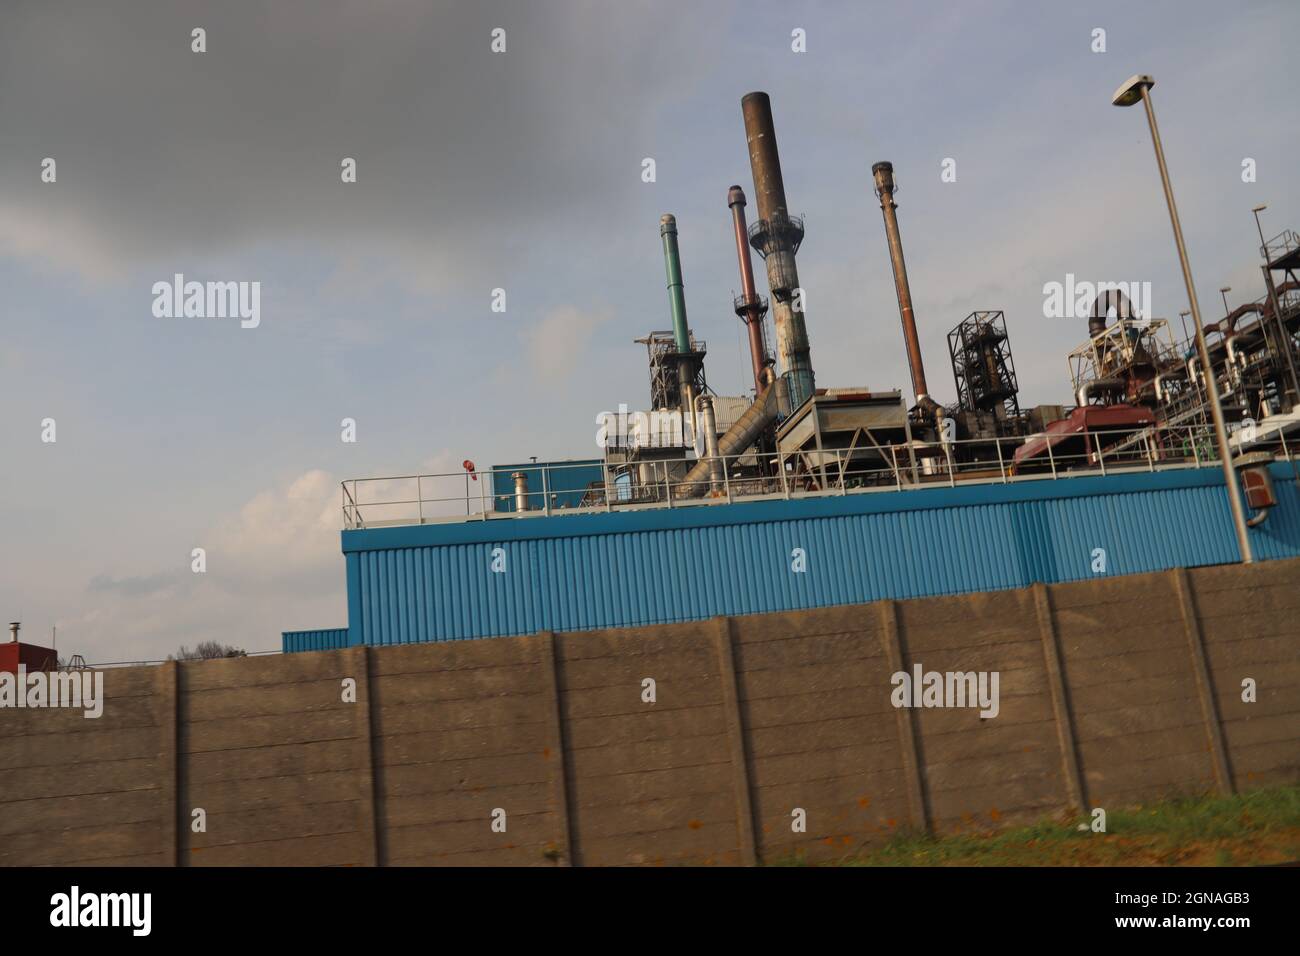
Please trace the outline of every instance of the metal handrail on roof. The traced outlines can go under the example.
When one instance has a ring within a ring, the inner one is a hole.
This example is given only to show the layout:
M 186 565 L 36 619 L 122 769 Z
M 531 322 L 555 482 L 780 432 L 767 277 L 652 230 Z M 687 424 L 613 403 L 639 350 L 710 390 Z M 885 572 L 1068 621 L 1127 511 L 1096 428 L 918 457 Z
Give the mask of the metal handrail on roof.
M 1062 435 L 1043 433 L 991 441 L 987 439 L 889 445 L 875 461 L 863 460 L 863 449 L 828 449 L 773 456 L 767 474 L 753 474 L 754 452 L 724 457 L 722 489 L 691 498 L 686 486 L 701 484 L 671 477 L 666 462 L 653 463 L 651 481 L 638 483 L 635 495 L 617 488 L 611 471 L 602 492 L 599 482 L 583 496 L 584 504 L 568 507 L 557 505 L 550 487 L 497 494 L 480 481 L 477 495 L 464 485 L 464 472 L 346 480 L 341 485 L 344 530 L 456 522 L 516 519 L 734 503 L 738 501 L 902 491 L 943 486 L 1048 480 L 1136 471 L 1158 471 L 1219 466 L 1210 423 L 1089 431 Z M 1027 461 L 1013 462 L 1013 451 L 1022 444 L 1040 438 L 1042 449 Z M 460 491 L 452 495 L 426 495 L 427 485 L 452 481 Z M 1293 461 L 1293 448 L 1282 429 L 1270 442 L 1280 441 L 1279 459 Z M 976 446 L 987 458 L 962 462 L 961 446 Z M 522 495 L 530 506 L 523 510 L 497 510 L 497 502 L 514 507 Z M 568 468 L 591 468 L 587 465 L 548 465 L 548 473 Z

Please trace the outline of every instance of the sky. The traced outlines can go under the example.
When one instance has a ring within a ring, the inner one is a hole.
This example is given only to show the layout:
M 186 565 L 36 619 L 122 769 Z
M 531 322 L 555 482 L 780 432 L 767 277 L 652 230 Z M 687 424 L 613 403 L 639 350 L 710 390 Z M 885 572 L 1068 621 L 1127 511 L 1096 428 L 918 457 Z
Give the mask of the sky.
M 739 99 L 754 89 L 770 93 L 790 209 L 807 217 L 799 265 L 817 385 L 909 389 L 902 337 L 871 164 L 895 164 L 898 211 L 930 391 L 943 403 L 955 399 L 945 334 L 973 310 L 1004 310 L 1024 405 L 1070 402 L 1066 354 L 1085 338 L 1085 321 L 1044 318 L 1044 284 L 1066 279 L 1151 282 L 1153 315 L 1173 321 L 1187 305 L 1144 116 L 1109 105 L 1114 90 L 1132 73 L 1148 73 L 1205 320 L 1222 314 L 1221 286 L 1233 305 L 1263 296 L 1252 207 L 1263 202 L 1266 236 L 1300 225 L 1293 45 L 1300 9 L 1294 2 L 1015 3 L 1011 2 L 419 2 L 412 0 L 234 0 L 230 3 L 5 1 L 0 22 L 0 619 L 23 621 L 24 637 L 96 663 L 156 659 L 208 639 L 254 651 L 278 649 L 281 631 L 346 626 L 340 480 L 457 470 L 464 458 L 490 463 L 592 456 L 599 412 L 649 402 L 644 349 L 631 340 L 670 325 L 658 225 L 662 212 L 677 215 L 690 326 L 708 343 L 707 381 L 720 394 L 744 394 L 748 364 L 743 328 L 730 309 L 739 282 L 726 195 L 735 182 L 754 200 Z M 155 315 L 153 286 L 180 273 L 189 281 L 260 282 L 259 321 Z M 342 182 L 343 159 L 356 160 L 356 182 Z M 492 311 L 493 289 L 505 289 L 505 312 Z M 193 571 L 193 549 L 205 549 L 206 571 Z M 643 159 L 655 159 L 655 181 L 643 182 Z M 505 30 L 505 52 L 492 51 L 494 29 Z M 343 442 L 343 419 L 355 420 L 355 441 Z

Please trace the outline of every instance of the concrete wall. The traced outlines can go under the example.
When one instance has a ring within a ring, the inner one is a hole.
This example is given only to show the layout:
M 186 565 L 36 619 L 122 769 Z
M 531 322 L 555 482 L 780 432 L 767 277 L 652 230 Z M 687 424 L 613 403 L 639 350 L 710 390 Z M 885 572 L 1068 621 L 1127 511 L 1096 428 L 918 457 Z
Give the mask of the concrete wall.
M 946 832 L 1023 823 L 1086 806 L 1118 807 L 1178 793 L 1225 792 L 1300 780 L 1300 559 L 1110 578 L 1008 591 L 728 618 L 653 627 L 209 661 L 107 671 L 105 716 L 89 721 L 78 711 L 0 709 L 0 864 L 355 865 L 731 864 L 841 856 L 908 826 Z M 890 674 L 919 664 L 927 671 L 999 671 L 1001 714 L 983 721 L 974 709 L 895 709 Z M 1258 682 L 1257 702 L 1241 701 L 1246 678 Z M 795 808 L 806 813 L 807 832 L 791 831 Z M 206 812 L 206 832 L 192 830 L 194 808 Z M 357 703 L 343 701 L 347 678 L 355 680 Z M 643 702 L 645 679 L 655 680 L 655 703 Z M 505 832 L 490 826 L 497 809 L 505 811 Z

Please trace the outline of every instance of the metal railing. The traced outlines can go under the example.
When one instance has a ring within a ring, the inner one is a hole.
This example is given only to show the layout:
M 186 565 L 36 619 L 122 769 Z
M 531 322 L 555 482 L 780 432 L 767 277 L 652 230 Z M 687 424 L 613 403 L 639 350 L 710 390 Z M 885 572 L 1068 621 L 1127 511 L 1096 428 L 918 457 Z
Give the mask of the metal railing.
M 1261 250 L 1261 254 L 1266 262 L 1273 262 L 1300 246 L 1300 237 L 1294 230 L 1286 230 L 1271 239 L 1267 240 Z
M 693 460 L 677 461 L 677 475 L 667 462 L 644 462 L 647 481 L 640 481 L 640 464 L 608 466 L 605 483 L 590 486 L 577 506 L 562 504 L 561 497 L 573 501 L 576 491 L 553 492 L 561 482 L 548 476 L 573 468 L 591 469 L 590 465 L 547 465 L 541 472 L 543 488 L 494 494 L 490 472 L 473 481 L 463 472 L 346 480 L 341 484 L 344 529 L 591 513 L 715 504 L 767 498 L 795 498 L 907 490 L 960 484 L 1060 480 L 1078 476 L 1218 466 L 1217 447 L 1210 424 L 1183 426 L 1035 435 L 884 446 L 868 460 L 861 449 L 823 449 L 757 459 L 755 452 L 723 457 L 722 478 L 715 489 L 708 478 L 687 482 L 683 476 Z M 1280 430 L 1268 436 L 1268 444 L 1280 443 L 1278 457 L 1292 462 L 1293 445 Z M 1032 456 L 1014 454 L 1034 442 Z M 519 497 L 526 497 L 527 510 L 517 510 Z M 623 470 L 632 477 L 620 481 Z

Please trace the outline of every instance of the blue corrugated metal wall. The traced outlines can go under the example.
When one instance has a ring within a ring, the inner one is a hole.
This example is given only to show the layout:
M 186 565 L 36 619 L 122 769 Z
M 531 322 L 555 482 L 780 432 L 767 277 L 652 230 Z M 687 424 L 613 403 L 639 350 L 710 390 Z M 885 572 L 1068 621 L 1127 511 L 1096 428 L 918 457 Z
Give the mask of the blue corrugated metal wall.
M 869 601 L 1010 588 L 1093 577 L 1093 549 L 1105 549 L 1107 575 L 1233 562 L 1238 558 L 1221 472 L 1209 468 L 1171 471 L 704 506 L 389 528 L 342 532 L 348 579 L 350 642 L 383 644 L 639 625 Z M 1300 497 L 1288 466 L 1274 466 L 1280 506 L 1250 535 L 1257 559 L 1300 556 Z M 806 557 L 806 572 L 792 572 L 792 552 L 799 547 Z M 493 553 L 499 547 L 505 572 L 492 572 Z
M 282 649 L 284 653 L 338 649 L 349 646 L 349 628 L 328 629 L 282 632 Z

